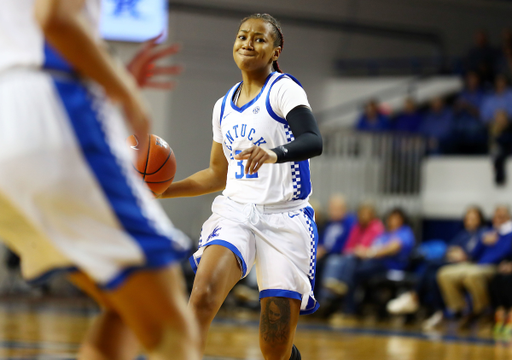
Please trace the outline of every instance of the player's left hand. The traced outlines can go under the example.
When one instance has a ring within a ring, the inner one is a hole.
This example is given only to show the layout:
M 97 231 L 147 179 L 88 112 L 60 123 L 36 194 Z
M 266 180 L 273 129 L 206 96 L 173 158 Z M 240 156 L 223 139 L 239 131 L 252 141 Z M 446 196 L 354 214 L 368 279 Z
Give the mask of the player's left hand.
M 160 35 L 147 41 L 129 63 L 127 66 L 128 71 L 131 73 L 141 88 L 150 88 L 168 90 L 172 89 L 175 85 L 175 83 L 171 81 L 154 81 L 152 77 L 160 75 L 177 75 L 181 73 L 183 69 L 180 65 L 162 66 L 158 66 L 154 64 L 159 60 L 174 55 L 180 51 L 180 46 L 176 44 L 159 48 L 155 48 L 158 46 L 157 41 L 163 35 Z
M 253 174 L 257 172 L 264 163 L 277 163 L 277 157 L 276 153 L 271 150 L 265 149 L 258 146 L 253 146 L 243 151 L 239 154 L 234 156 L 236 160 L 247 160 L 247 163 L 245 167 L 245 174 Z

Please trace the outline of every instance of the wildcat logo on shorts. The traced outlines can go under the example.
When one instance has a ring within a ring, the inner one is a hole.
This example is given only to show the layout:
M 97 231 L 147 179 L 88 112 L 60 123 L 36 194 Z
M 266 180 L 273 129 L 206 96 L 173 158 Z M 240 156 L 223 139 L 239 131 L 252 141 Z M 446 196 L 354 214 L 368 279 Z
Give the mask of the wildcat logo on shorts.
M 261 107 L 257 106 L 253 109 L 253 113 L 256 114 L 258 114 L 260 110 L 260 108 Z
M 219 236 L 219 232 L 222 228 L 219 226 L 217 226 L 208 237 L 206 242 L 208 242 L 212 239 Z

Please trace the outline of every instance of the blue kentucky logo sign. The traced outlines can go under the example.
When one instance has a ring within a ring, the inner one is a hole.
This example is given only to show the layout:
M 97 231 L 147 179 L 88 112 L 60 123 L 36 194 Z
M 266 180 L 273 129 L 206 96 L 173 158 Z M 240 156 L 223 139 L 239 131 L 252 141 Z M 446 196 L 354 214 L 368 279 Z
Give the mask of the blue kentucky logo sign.
M 137 4 L 142 0 L 110 0 L 116 4 L 114 10 L 113 15 L 117 16 L 121 16 L 124 13 L 128 13 L 133 17 L 137 18 L 140 14 L 137 10 Z

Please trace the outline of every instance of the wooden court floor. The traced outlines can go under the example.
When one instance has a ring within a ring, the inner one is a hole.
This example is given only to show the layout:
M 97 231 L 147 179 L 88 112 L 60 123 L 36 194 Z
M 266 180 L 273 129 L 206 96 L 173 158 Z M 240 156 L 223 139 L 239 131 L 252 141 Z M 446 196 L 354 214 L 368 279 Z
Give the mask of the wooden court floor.
M 335 326 L 322 322 L 304 319 L 300 324 L 295 342 L 301 351 L 303 360 L 431 360 L 491 360 L 512 359 L 512 348 L 496 345 L 488 337 L 475 334 L 455 335 L 444 332 L 425 334 L 413 329 L 388 325 L 365 324 L 353 325 L 339 324 Z M 96 307 L 86 300 L 47 300 L 43 301 L 7 300 L 0 300 L 0 360 L 13 359 L 45 359 L 75 359 L 79 344 L 87 328 L 97 313 Z M 218 319 L 212 327 L 205 360 L 251 360 L 262 359 L 258 345 L 257 320 L 255 316 L 242 316 L 229 315 Z

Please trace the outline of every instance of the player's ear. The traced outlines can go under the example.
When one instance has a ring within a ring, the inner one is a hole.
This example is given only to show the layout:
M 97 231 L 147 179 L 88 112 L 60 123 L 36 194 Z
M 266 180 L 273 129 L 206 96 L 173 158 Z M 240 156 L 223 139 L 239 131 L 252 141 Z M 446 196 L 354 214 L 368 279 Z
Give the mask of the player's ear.
M 281 46 L 279 46 L 274 48 L 274 52 L 273 54 L 272 61 L 276 61 L 278 60 L 281 53 L 281 49 L 282 50 Z

